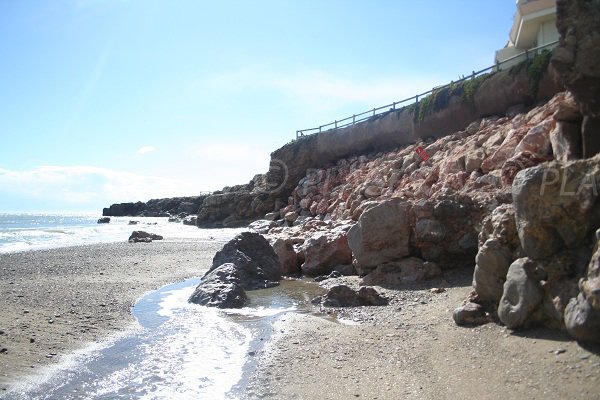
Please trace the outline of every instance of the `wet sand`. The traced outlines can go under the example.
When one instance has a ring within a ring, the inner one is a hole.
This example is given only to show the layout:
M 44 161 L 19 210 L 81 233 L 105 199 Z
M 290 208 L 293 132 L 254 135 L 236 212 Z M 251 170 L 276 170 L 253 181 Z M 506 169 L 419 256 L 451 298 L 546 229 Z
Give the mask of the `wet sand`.
M 164 242 L 156 241 L 151 243 L 126 243 L 102 244 L 0 255 L 0 350 L 0 373 L 0 397 L 10 384 L 18 379 L 36 372 L 43 366 L 59 361 L 61 357 L 76 349 L 82 348 L 90 342 L 100 340 L 131 326 L 135 321 L 131 313 L 131 306 L 146 292 L 180 280 L 199 275 L 209 267 L 215 252 L 223 246 L 220 242 Z

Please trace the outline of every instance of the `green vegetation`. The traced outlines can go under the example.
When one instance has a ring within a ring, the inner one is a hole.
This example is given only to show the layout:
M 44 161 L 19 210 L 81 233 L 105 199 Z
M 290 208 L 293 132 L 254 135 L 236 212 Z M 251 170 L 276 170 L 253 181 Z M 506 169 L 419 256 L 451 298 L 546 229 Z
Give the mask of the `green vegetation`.
M 414 106 L 415 111 L 414 115 L 415 121 L 422 122 L 428 116 L 434 113 L 445 109 L 453 96 L 460 96 L 462 102 L 474 106 L 474 98 L 475 94 L 482 83 L 492 75 L 490 74 L 483 74 L 474 78 L 457 83 L 453 83 L 435 90 L 428 96 L 420 100 L 418 104 Z
M 540 54 L 536 55 L 533 59 L 527 61 L 527 72 L 529 80 L 530 89 L 534 99 L 537 99 L 539 88 L 539 84 L 546 71 L 552 55 L 552 51 L 547 50 L 543 50 Z

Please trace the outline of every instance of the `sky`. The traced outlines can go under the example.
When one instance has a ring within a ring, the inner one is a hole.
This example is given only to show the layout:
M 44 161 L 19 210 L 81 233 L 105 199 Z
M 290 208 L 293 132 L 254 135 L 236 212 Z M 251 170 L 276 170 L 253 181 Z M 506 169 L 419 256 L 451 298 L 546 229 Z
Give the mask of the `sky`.
M 515 0 L 360 0 L 262 0 L 242 1 L 164 0 L 0 0 L 0 212 L 69 211 L 99 211 L 113 203 L 196 194 L 250 181 L 255 174 L 267 172 L 271 152 L 294 139 L 296 130 L 314 127 L 412 96 L 492 65 L 495 51 L 506 44 L 515 8 Z

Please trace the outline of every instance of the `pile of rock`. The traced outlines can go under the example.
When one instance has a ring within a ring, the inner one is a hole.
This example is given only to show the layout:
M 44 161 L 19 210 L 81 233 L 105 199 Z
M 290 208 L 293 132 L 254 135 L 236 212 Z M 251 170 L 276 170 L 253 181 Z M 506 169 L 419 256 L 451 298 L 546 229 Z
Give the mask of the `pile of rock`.
M 189 301 L 197 304 L 222 308 L 238 308 L 244 306 L 247 300 L 245 290 L 254 290 L 277 286 L 281 275 L 280 261 L 269 243 L 261 234 L 253 232 L 243 232 L 230 241 L 214 256 L 212 266 L 203 277 L 200 283 L 190 297 Z

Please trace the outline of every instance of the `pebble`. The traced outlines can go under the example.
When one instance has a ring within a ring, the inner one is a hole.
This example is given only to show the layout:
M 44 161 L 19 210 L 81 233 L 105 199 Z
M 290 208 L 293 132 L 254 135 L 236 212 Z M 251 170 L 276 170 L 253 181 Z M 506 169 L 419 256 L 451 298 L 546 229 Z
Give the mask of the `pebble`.
M 7 353 L 8 351 L 8 349 L 4 347 L 3 347 L 1 348 L 0 349 L 0 354 Z
M 557 355 L 565 353 L 568 350 L 561 348 L 559 349 L 558 349 L 555 351 L 554 352 L 555 355 Z

